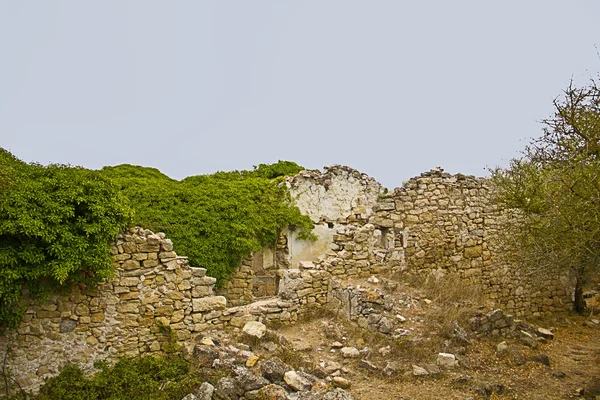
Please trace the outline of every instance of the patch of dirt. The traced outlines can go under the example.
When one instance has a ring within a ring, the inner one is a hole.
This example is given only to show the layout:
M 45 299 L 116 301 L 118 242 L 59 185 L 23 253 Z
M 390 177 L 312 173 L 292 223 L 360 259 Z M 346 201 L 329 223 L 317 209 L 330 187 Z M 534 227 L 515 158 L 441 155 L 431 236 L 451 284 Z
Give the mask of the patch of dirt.
M 413 333 L 405 340 L 394 340 L 385 335 L 363 329 L 345 320 L 340 310 L 321 310 L 295 325 L 282 327 L 278 330 L 296 350 L 285 362 L 312 365 L 313 373 L 326 376 L 338 367 L 339 375 L 351 381 L 351 392 L 359 399 L 369 400 L 406 399 L 543 399 L 596 398 L 600 393 L 600 325 L 584 325 L 591 318 L 573 315 L 533 322 L 540 326 L 552 329 L 554 337 L 534 349 L 526 346 L 518 339 L 495 337 L 472 338 L 470 344 L 447 351 L 443 346 L 448 344 L 443 331 L 446 325 L 439 323 L 439 317 L 451 304 L 433 296 L 426 297 L 427 291 L 421 288 L 402 287 L 393 289 L 395 294 L 404 298 L 406 325 Z M 422 377 L 413 376 L 412 365 L 435 365 L 438 352 L 455 352 L 461 361 L 461 366 L 433 375 Z M 357 358 L 343 358 L 339 346 L 354 347 L 362 354 Z M 498 353 L 496 345 L 504 340 L 512 350 L 508 353 Z M 385 376 L 386 366 L 396 371 L 390 376 Z M 378 286 L 367 282 L 351 282 L 371 287 Z M 545 360 L 544 354 L 549 361 L 549 366 L 542 364 Z

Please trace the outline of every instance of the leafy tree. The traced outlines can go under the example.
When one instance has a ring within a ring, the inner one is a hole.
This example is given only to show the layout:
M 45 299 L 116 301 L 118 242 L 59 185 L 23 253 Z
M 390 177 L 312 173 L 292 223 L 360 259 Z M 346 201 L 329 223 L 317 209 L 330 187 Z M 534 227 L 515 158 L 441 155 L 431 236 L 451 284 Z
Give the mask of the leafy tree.
M 16 327 L 26 306 L 22 301 L 23 289 L 27 290 L 36 299 L 79 282 L 93 283 L 112 276 L 113 270 L 110 253 L 110 243 L 118 232 L 130 222 L 130 211 L 121 198 L 115 186 L 99 173 L 82 168 L 59 165 L 42 166 L 37 164 L 24 164 L 4 149 L 0 149 L 0 248 L 0 327 Z
M 564 91 L 564 96 L 554 101 L 555 111 L 552 117 L 543 121 L 545 126 L 541 137 L 533 140 L 523 153 L 523 158 L 512 160 L 508 169 L 497 169 L 492 172 L 492 177 L 499 188 L 498 199 L 505 208 L 518 212 L 508 229 L 515 239 L 511 249 L 523 265 L 545 272 L 556 270 L 569 273 L 575 280 L 574 308 L 578 313 L 584 310 L 583 288 L 593 273 L 597 272 L 600 259 L 600 89 L 593 80 L 587 86 L 577 87 L 572 84 Z

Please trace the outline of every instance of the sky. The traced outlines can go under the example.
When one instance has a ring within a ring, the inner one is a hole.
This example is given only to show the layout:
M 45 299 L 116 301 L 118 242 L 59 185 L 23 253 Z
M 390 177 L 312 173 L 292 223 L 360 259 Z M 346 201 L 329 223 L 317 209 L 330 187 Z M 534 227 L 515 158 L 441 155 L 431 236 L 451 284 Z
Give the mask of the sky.
M 552 102 L 572 80 L 583 85 L 600 70 L 600 0 L 452 0 L 409 1 L 399 0 L 173 0 L 74 0 L 68 1 L 0 0 L 0 145 L 27 162 L 64 163 L 94 168 L 125 163 L 154 167 L 176 179 L 223 170 L 248 169 L 260 163 L 292 160 L 311 170 L 334 164 L 348 165 L 370 175 L 390 189 L 401 185 L 403 181 L 439 166 L 449 172 L 485 176 L 489 167 L 504 166 L 543 128 L 539 121 L 552 115 Z

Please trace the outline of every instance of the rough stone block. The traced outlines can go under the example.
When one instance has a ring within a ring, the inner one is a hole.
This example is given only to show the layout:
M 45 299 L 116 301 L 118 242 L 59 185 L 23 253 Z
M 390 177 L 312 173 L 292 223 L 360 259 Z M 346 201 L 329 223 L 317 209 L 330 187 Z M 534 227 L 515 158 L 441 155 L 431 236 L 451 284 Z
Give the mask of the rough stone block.
M 196 299 L 192 299 L 192 306 L 194 312 L 202 312 L 216 310 L 221 310 L 225 308 L 227 304 L 226 298 L 222 296 L 213 296 L 211 297 L 207 297 Z

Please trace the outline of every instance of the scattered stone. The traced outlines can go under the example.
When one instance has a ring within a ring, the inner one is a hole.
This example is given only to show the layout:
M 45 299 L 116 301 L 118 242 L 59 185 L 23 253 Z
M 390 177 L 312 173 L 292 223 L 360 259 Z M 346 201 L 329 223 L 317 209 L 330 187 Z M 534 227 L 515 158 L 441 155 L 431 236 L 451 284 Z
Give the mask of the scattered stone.
M 238 366 L 233 369 L 233 372 L 236 376 L 236 380 L 241 387 L 243 388 L 244 392 L 252 391 L 257 390 L 269 384 L 270 382 L 264 378 L 256 375 L 244 367 Z
M 211 400 L 213 396 L 215 390 L 214 386 L 207 382 L 203 382 L 200 387 L 197 391 L 195 395 L 196 395 L 197 400 Z
M 226 400 L 238 400 L 243 394 L 243 390 L 237 386 L 237 382 L 234 378 L 224 377 L 219 380 L 215 389 L 214 395 L 217 399 Z
M 339 349 L 343 347 L 344 347 L 344 345 L 338 341 L 336 341 L 332 343 L 330 347 L 334 349 Z
M 197 398 L 193 393 L 192 395 L 191 393 L 187 395 L 180 400 L 197 400 Z
M 376 284 L 377 283 L 379 283 L 379 279 L 377 277 L 373 276 L 372 276 L 366 280 L 368 281 L 368 282 Z
M 313 381 L 308 378 L 306 374 L 292 370 L 285 373 L 284 378 L 285 383 L 287 383 L 293 390 L 298 391 L 306 391 L 312 389 Z
M 322 400 L 355 400 L 355 397 L 341 388 L 336 388 L 333 390 L 328 392 L 323 395 Z M 300 400 L 302 399 L 297 399 Z
M 545 365 L 549 367 L 550 365 L 550 361 L 548 355 L 545 353 L 540 353 L 530 357 L 530 361 L 539 363 Z
M 524 345 L 529 347 L 535 349 L 539 346 L 538 340 L 532 337 L 524 337 L 523 336 L 522 341 Z
M 406 318 L 403 316 L 399 314 L 398 313 L 395 317 L 396 321 L 400 323 L 406 322 Z
M 350 388 L 351 384 L 351 383 L 348 379 L 341 377 L 337 376 L 335 377 L 334 377 L 332 381 L 334 385 L 343 389 L 347 389 Z
M 340 352 L 341 352 L 342 357 L 347 358 L 359 358 L 360 356 L 360 352 L 354 347 L 343 347 Z
M 250 368 L 255 366 L 258 361 L 260 358 L 259 356 L 255 355 L 250 357 L 249 357 L 247 361 L 246 362 L 246 367 Z
M 262 346 L 266 351 L 270 353 L 274 353 L 277 349 L 277 345 L 273 342 L 271 341 L 270 341 L 263 343 Z
M 428 299 L 424 299 L 423 301 L 428 305 L 432 304 L 432 300 Z
M 498 354 L 505 354 L 507 353 L 509 348 L 508 347 L 507 343 L 504 341 L 502 342 L 497 344 L 496 349 Z
M 412 372 L 413 376 L 425 376 L 429 375 L 429 373 L 425 368 L 415 365 L 413 365 L 412 368 Z
M 393 321 L 386 317 L 382 317 L 379 323 L 378 328 L 378 329 L 381 333 L 388 334 L 394 329 L 394 325 Z
M 212 366 L 214 361 L 219 358 L 219 353 L 215 350 L 214 346 L 202 345 L 196 345 L 194 349 L 194 354 L 196 361 L 200 367 L 207 367 Z
M 200 344 L 208 346 L 215 346 L 215 344 L 212 339 L 208 338 L 202 338 L 200 342 Z
M 265 400 L 286 400 L 288 399 L 286 390 L 282 387 L 274 384 L 270 384 L 258 390 L 258 399 Z
M 285 373 L 293 369 L 287 365 L 277 358 L 272 358 L 267 360 L 266 360 L 261 364 L 260 368 L 262 376 L 274 383 L 283 382 Z
M 385 357 L 386 356 L 391 353 L 391 346 L 387 345 L 389 346 L 381 347 L 378 351 L 378 352 L 380 355 Z
M 399 368 L 399 366 L 397 362 L 387 362 L 386 365 L 382 371 L 383 375 L 387 376 L 391 376 L 396 374 Z
M 441 367 L 446 368 L 453 368 L 457 366 L 458 364 L 456 358 L 454 354 L 446 353 L 439 353 L 437 359 L 436 364 Z
M 266 333 L 266 327 L 263 323 L 256 321 L 248 321 L 244 326 L 242 330 L 243 333 L 251 337 L 253 337 L 259 339 L 263 338 Z
M 546 339 L 552 339 L 554 338 L 554 334 L 549 330 L 544 328 L 539 327 L 536 332 L 537 335 Z
M 359 367 L 369 370 L 374 371 L 378 371 L 379 368 L 374 364 L 366 360 L 362 359 L 359 363 Z

